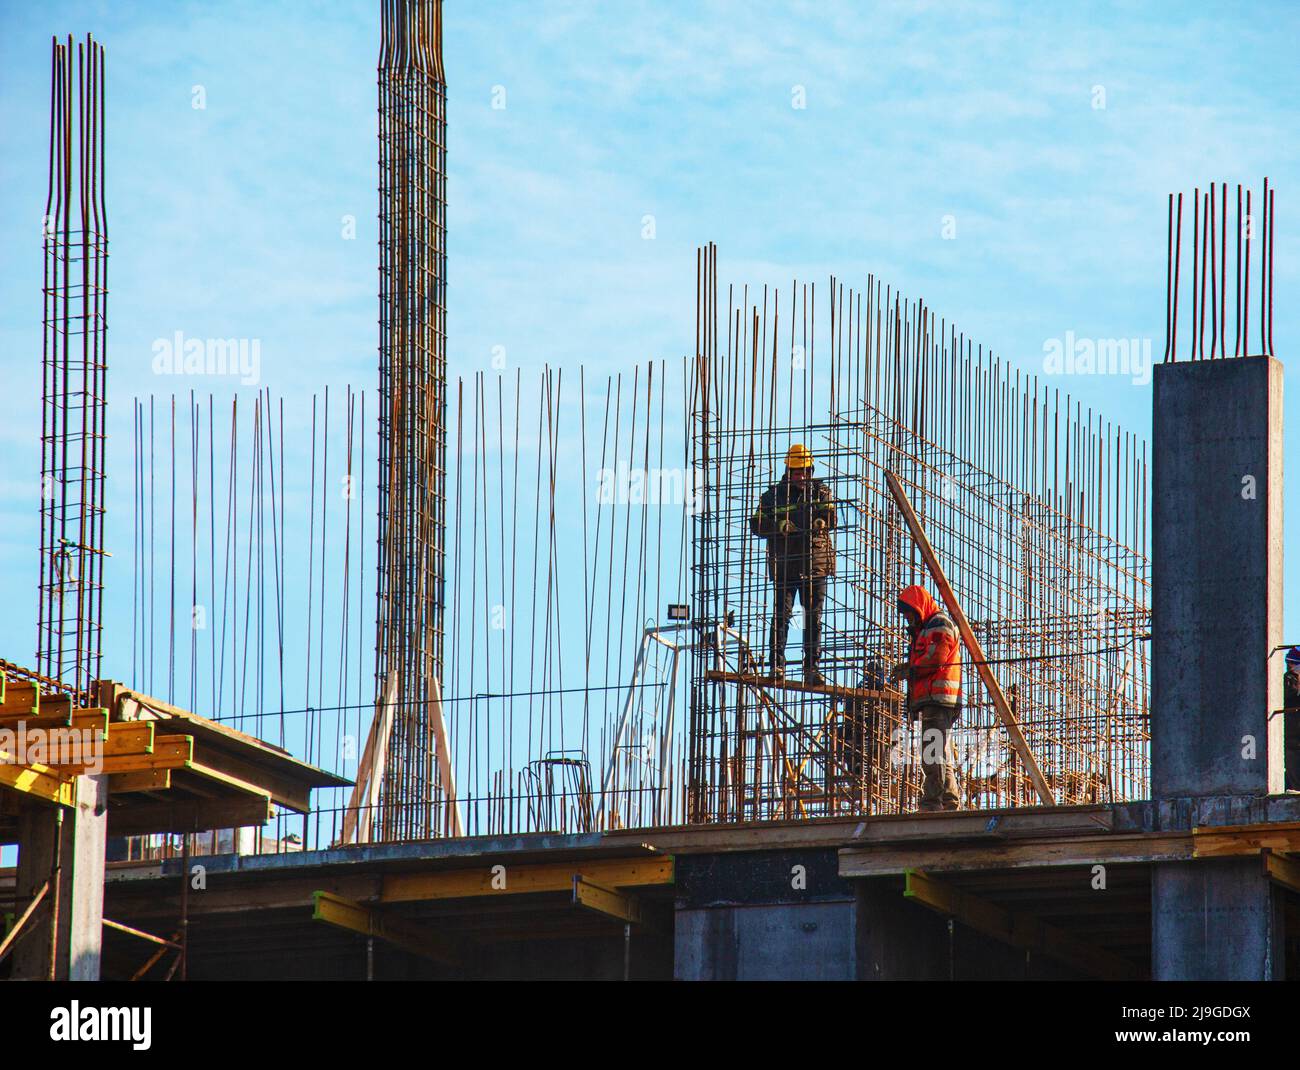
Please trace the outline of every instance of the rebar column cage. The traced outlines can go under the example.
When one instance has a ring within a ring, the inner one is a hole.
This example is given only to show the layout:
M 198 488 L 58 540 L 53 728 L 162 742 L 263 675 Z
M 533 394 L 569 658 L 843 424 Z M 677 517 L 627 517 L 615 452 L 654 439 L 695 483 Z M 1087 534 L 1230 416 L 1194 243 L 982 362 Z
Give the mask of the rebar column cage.
M 433 705 L 443 670 L 446 459 L 446 88 L 441 54 L 441 0 L 384 0 L 378 70 L 380 171 L 380 422 L 377 590 L 376 696 L 391 672 L 396 673 L 398 702 L 384 769 L 378 826 L 382 840 L 411 839 L 447 833 L 453 820 L 439 780 L 432 730 Z
M 108 235 L 104 194 L 104 49 L 89 36 L 74 47 L 72 38 L 52 43 L 49 181 L 44 222 L 43 334 L 41 426 L 41 553 L 36 661 L 39 673 L 87 697 L 100 673 L 103 567 Z
M 700 634 L 717 640 L 696 642 L 691 664 L 687 813 L 694 822 L 747 821 L 914 810 L 920 786 L 919 733 L 886 687 L 890 668 L 905 659 L 906 637 L 896 607 L 899 590 L 914 582 L 939 593 L 885 484 L 886 471 L 899 478 L 1058 804 L 1145 798 L 1149 774 L 1148 686 L 1149 574 L 1146 547 L 1146 449 L 1140 441 L 974 347 L 920 302 L 907 302 L 872 277 L 862 293 L 830 280 L 828 357 L 817 358 L 815 289 L 796 283 L 789 293 L 730 288 L 723 336 L 719 336 L 715 247 L 700 251 L 697 353 L 691 390 L 691 458 L 703 504 L 692 520 L 692 613 Z M 830 579 L 823 620 L 822 669 L 836 686 L 826 694 L 761 683 L 772 601 L 761 542 L 747 526 L 763 490 L 781 476 L 786 449 L 793 441 L 808 444 L 837 502 L 836 575 Z M 953 736 L 963 807 L 1038 805 L 1039 799 L 967 654 L 963 674 L 964 712 Z

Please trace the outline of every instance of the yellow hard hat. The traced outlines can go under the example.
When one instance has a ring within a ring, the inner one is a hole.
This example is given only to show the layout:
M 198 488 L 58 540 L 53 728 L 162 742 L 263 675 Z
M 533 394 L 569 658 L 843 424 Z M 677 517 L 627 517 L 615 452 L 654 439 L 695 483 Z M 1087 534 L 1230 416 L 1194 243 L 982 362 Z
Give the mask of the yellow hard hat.
M 786 468 L 796 469 L 813 468 L 813 457 L 809 449 L 801 443 L 795 443 L 789 449 L 786 456 Z

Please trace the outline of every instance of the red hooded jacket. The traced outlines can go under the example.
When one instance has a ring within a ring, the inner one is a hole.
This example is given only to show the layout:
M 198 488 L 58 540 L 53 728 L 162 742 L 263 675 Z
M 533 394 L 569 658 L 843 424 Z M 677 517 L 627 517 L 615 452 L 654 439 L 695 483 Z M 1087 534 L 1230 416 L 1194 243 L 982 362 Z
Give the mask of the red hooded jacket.
M 898 599 L 916 611 L 922 623 L 913 635 L 908 661 L 909 709 L 914 710 L 924 705 L 959 706 L 961 698 L 961 642 L 954 624 L 941 610 L 937 602 L 923 587 L 913 585 L 904 589 Z

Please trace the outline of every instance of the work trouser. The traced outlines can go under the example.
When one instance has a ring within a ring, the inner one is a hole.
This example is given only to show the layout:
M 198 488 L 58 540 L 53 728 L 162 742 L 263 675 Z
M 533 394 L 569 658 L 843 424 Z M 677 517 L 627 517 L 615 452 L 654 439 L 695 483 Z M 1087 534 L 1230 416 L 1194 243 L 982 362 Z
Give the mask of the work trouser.
M 1300 791 L 1300 710 L 1288 710 L 1284 715 L 1284 788 L 1288 791 Z
M 951 739 L 951 730 L 960 712 L 959 707 L 924 705 L 913 711 L 913 718 L 919 718 L 921 726 L 920 750 L 923 781 L 920 811 L 957 810 L 961 804 L 955 770 L 955 755 Z
M 820 659 L 823 609 L 827 585 L 827 577 L 786 577 L 778 575 L 774 582 L 775 603 L 769 643 L 770 665 L 784 668 L 786 645 L 796 595 L 803 609 L 803 659 L 805 668 L 816 667 Z

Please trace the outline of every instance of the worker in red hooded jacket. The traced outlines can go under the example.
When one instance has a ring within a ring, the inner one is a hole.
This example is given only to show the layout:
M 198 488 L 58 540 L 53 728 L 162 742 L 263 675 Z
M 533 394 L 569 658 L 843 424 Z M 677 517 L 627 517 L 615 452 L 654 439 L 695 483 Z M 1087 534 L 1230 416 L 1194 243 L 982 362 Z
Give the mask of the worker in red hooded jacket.
M 898 607 L 906 622 L 911 642 L 908 661 L 894 668 L 894 680 L 906 679 L 908 686 L 908 706 L 913 718 L 921 721 L 921 758 L 923 785 L 920 807 L 922 811 L 957 810 L 960 803 L 950 731 L 960 715 L 961 695 L 961 642 L 956 628 L 931 595 L 920 586 L 909 586 L 900 593 Z

